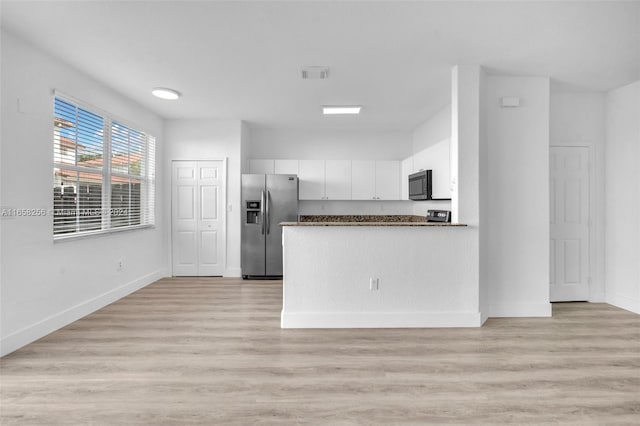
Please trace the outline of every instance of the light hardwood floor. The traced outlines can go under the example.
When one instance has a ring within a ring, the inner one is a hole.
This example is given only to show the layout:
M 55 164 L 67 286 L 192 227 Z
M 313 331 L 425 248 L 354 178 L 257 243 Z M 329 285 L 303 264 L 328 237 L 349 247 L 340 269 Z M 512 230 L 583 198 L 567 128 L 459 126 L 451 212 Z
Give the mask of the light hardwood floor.
M 375 424 L 464 424 L 558 424 L 589 425 L 640 424 L 640 316 L 603 304 L 555 304 L 553 318 L 525 319 L 491 319 L 480 329 L 386 329 L 280 330 L 281 282 L 210 279 L 163 279 L 2 359 L 1 420 L 6 425 L 187 425 L 315 424 L 338 425 Z

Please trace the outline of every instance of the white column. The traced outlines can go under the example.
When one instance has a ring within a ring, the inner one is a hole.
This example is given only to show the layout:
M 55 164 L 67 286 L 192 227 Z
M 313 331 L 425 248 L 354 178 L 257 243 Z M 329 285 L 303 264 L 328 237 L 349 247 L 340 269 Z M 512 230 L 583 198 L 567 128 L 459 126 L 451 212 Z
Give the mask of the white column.
M 479 148 L 480 126 L 480 67 L 476 65 L 458 65 L 452 69 L 452 128 L 451 149 L 452 211 L 452 221 L 478 227 L 479 221 Z
M 457 65 L 452 70 L 452 114 L 451 155 L 452 221 L 467 224 L 468 231 L 469 256 L 459 260 L 466 263 L 471 271 L 470 278 L 473 282 L 475 302 L 482 322 L 487 318 L 486 306 L 481 306 L 480 271 L 479 204 L 480 159 L 479 155 L 480 133 L 480 98 L 481 68 L 476 65 Z

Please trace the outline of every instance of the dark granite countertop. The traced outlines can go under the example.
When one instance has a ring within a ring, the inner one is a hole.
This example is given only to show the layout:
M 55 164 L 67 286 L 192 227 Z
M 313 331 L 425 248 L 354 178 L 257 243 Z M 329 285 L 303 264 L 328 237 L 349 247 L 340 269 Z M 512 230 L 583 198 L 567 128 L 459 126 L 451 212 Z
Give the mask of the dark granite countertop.
M 301 215 L 298 222 L 283 222 L 279 224 L 282 226 L 467 226 L 464 224 L 457 224 L 437 222 L 427 222 L 425 216 L 409 215 Z
M 426 218 L 424 216 L 410 215 L 301 215 L 298 222 L 425 222 Z

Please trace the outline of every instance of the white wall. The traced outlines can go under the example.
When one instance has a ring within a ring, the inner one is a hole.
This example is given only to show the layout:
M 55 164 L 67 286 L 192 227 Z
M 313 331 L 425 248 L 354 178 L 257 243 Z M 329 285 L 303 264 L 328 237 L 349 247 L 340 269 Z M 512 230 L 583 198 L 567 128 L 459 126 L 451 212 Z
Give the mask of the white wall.
M 54 243 L 52 217 L 26 217 L 2 220 L 1 296 L 2 302 L 1 325 L 1 351 L 3 355 L 37 339 L 158 279 L 167 275 L 166 262 L 167 225 L 162 191 L 156 191 L 156 228 L 117 233 Z M 87 76 L 3 31 L 2 35 L 1 70 L 2 162 L 1 167 L 2 203 L 3 207 L 52 209 L 52 130 L 53 104 L 52 89 L 56 89 L 133 123 L 157 138 L 157 164 L 163 164 L 163 132 L 160 118 Z M 164 185 L 163 174 L 158 172 L 156 185 L 160 188 Z M 118 272 L 116 266 L 118 259 L 124 260 L 124 269 Z M 18 99 L 21 107 L 18 112 Z
M 412 134 L 412 154 L 426 150 L 427 152 L 426 156 L 432 156 L 436 158 L 434 162 L 442 162 L 443 164 L 434 165 L 430 167 L 433 171 L 434 175 L 433 177 L 434 183 L 433 193 L 435 198 L 450 198 L 450 182 L 451 172 L 450 143 L 452 124 L 451 105 L 448 105 L 442 109 L 415 128 Z M 413 214 L 425 216 L 428 209 L 451 210 L 451 201 L 417 201 L 413 203 Z M 443 179 L 444 170 L 448 171 Z
M 489 154 L 487 129 L 488 119 L 487 109 L 483 107 L 487 102 L 487 72 L 481 67 L 479 81 L 479 102 L 480 106 L 479 129 L 479 150 L 478 154 L 479 178 L 478 198 L 479 206 L 479 228 L 478 232 L 479 248 L 479 309 L 483 316 L 483 321 L 488 317 L 490 310 L 489 290 L 490 286 L 489 265 L 490 256 L 488 240 L 488 235 L 490 219 L 489 216 L 490 211 L 489 198 L 488 167 Z
M 605 252 L 604 235 L 605 229 L 604 214 L 605 208 L 604 181 L 605 117 L 605 94 L 601 92 L 556 92 L 552 90 L 550 100 L 550 146 L 583 146 L 589 148 L 591 171 L 590 188 L 590 210 L 591 216 L 590 239 L 590 273 L 591 279 L 589 302 L 605 302 L 605 281 L 604 266 Z
M 412 154 L 428 148 L 442 141 L 451 137 L 451 105 L 448 105 L 416 127 L 412 133 Z
M 4 186 L 3 182 L 4 180 L 2 171 L 3 167 L 2 167 L 4 159 L 3 150 L 4 152 L 4 145 L 3 141 L 4 135 L 1 129 L 4 129 L 3 114 L 0 108 L 0 209 L 4 206 L 3 188 Z M 2 278 L 3 274 L 2 263 L 2 243 L 3 233 L 2 231 L 4 222 L 0 217 L 0 321 L 2 321 L 1 314 L 3 303 L 3 293 L 1 290 L 3 285 Z M 0 323 L 0 357 L 5 353 L 2 350 L 2 324 Z M 1 94 L 3 67 L 1 66 L 2 62 L 0 62 L 0 94 Z M 4 31 L 0 31 L 0 54 L 2 48 Z M 0 60 L 2 60 L 1 56 Z
M 165 124 L 165 174 L 171 177 L 171 160 L 202 160 L 227 159 L 227 216 L 226 231 L 227 251 L 226 255 L 227 263 L 225 276 L 241 276 L 240 255 L 241 255 L 240 236 L 241 227 L 240 214 L 241 201 L 242 123 L 238 120 L 193 119 L 189 120 L 167 120 Z M 164 190 L 166 200 L 165 207 L 166 211 L 170 211 L 171 195 L 171 181 L 167 178 Z
M 411 132 L 358 132 L 345 130 L 315 129 L 302 130 L 296 129 L 274 129 L 252 128 L 249 146 L 249 158 L 282 159 L 314 159 L 337 160 L 401 160 L 411 155 Z
M 608 92 L 606 96 L 606 170 L 605 174 L 606 188 L 606 302 L 640 314 L 640 125 L 640 81 L 631 84 Z
M 549 79 L 538 77 L 519 77 L 487 76 L 486 100 L 484 104 L 487 114 L 487 210 L 487 246 L 489 253 L 487 276 L 489 283 L 490 316 L 548 316 L 552 313 L 549 301 L 549 143 Z M 500 108 L 499 99 L 505 96 L 518 96 L 521 100 L 520 108 Z M 466 167 L 461 162 L 460 170 Z

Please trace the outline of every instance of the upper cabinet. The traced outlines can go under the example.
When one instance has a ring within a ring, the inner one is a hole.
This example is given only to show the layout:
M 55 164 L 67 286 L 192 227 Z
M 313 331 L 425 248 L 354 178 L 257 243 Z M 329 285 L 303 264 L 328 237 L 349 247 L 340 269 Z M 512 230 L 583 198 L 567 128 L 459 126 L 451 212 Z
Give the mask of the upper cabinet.
M 401 183 L 405 180 L 401 173 L 401 161 L 345 160 L 275 160 L 249 159 L 250 173 L 263 174 L 297 174 L 299 178 L 299 200 L 401 200 Z
M 249 173 L 256 174 L 299 174 L 298 168 L 299 160 L 284 160 L 262 159 L 251 159 L 249 162 Z
M 249 165 L 250 173 L 255 174 L 274 174 L 275 164 L 275 160 L 261 159 L 249 159 Z
M 301 200 L 351 200 L 351 161 L 347 160 L 299 160 L 299 169 L 298 173 L 300 185 L 299 196 Z
M 274 173 L 277 174 L 295 174 L 295 175 L 299 174 L 299 160 L 274 160 Z
M 325 199 L 332 200 L 350 200 L 352 196 L 352 189 L 351 185 L 352 177 L 352 162 L 349 160 L 325 160 Z
M 369 161 L 365 160 L 359 161 L 352 161 L 352 200 L 400 200 L 400 161 Z
M 299 200 L 320 200 L 325 198 L 325 160 L 299 160 L 299 169 L 298 173 L 299 181 Z
M 299 199 L 304 200 L 408 200 L 408 175 L 423 170 L 432 170 L 432 195 L 434 199 L 451 199 L 451 166 L 450 139 L 444 139 L 402 161 L 366 160 L 321 160 L 253 159 L 249 160 L 250 173 L 263 174 L 297 174 L 299 178 Z
M 375 167 L 376 171 L 375 175 L 376 199 L 381 200 L 400 200 L 400 170 L 401 166 L 400 161 L 375 161 Z
M 352 163 L 352 200 L 374 200 L 376 195 L 375 188 L 375 161 L 365 161 L 367 160 L 358 161 L 354 160 Z

